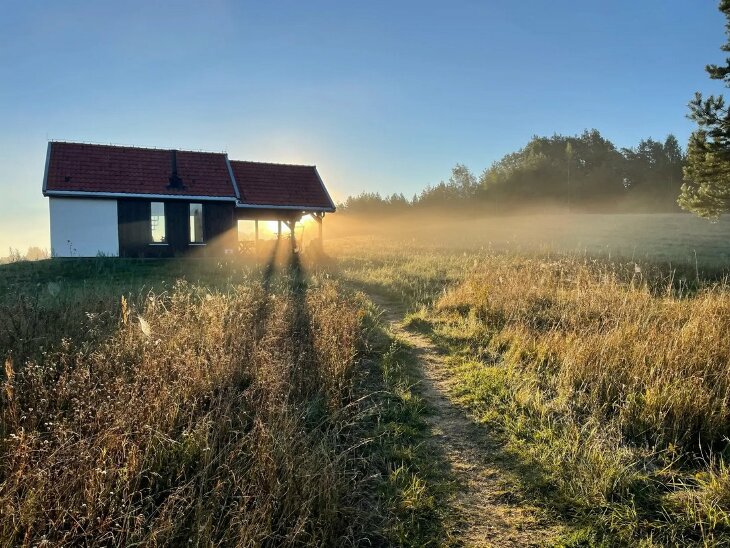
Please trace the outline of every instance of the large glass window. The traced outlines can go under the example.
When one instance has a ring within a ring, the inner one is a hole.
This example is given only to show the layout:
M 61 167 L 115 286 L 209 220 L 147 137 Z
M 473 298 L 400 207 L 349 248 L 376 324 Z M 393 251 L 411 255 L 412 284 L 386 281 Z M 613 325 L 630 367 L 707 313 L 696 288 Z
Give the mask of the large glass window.
M 189 207 L 190 238 L 190 243 L 203 243 L 203 206 L 199 203 L 191 203 Z
M 151 238 L 152 243 L 166 243 L 166 233 L 165 210 L 165 206 L 163 202 L 151 202 L 151 214 L 150 218 Z

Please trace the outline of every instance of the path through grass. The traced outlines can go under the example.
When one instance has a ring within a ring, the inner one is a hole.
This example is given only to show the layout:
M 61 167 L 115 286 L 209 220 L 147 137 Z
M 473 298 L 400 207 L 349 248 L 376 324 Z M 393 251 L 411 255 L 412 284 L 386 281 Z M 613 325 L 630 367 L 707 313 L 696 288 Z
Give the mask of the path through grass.
M 405 342 L 418 370 L 416 374 L 419 381 L 416 391 L 423 399 L 430 412 L 427 416 L 428 436 L 424 443 L 444 458 L 448 466 L 448 478 L 453 483 L 448 496 L 440 501 L 446 506 L 440 511 L 448 518 L 445 522 L 449 527 L 446 538 L 454 544 L 469 546 L 548 546 L 558 539 L 562 531 L 555 519 L 551 519 L 545 511 L 525 501 L 518 483 L 497 440 L 451 401 L 452 379 L 443 355 L 427 337 L 403 328 L 405 308 L 401 303 L 371 292 L 371 297 L 383 310 L 391 331 L 398 339 Z

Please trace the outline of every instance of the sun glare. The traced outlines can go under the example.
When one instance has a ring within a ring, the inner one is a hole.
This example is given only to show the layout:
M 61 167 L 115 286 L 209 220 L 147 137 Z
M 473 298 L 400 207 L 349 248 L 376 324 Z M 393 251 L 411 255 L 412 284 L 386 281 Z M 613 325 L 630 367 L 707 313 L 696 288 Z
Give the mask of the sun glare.
M 272 234 L 276 234 L 278 231 L 278 222 L 275 220 L 266 220 L 261 223 L 264 230 Z M 313 224 L 314 220 L 308 215 L 307 215 L 297 222 L 296 226 L 298 230 L 303 227 L 307 227 Z M 282 233 L 285 233 L 289 230 L 282 220 Z
M 265 221 L 265 226 L 266 230 L 274 234 L 278 233 L 278 222 L 274 220 L 268 220 L 270 221 Z M 283 232 L 284 228 L 282 225 L 282 230 Z

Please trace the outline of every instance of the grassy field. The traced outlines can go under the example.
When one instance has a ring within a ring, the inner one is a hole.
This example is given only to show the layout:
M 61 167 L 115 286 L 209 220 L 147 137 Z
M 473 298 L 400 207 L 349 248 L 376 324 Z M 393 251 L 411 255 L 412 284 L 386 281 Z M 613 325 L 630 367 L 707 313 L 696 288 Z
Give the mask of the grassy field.
M 443 251 L 447 250 L 471 253 L 478 250 L 527 254 L 572 254 L 612 260 L 617 257 L 640 262 L 692 265 L 701 268 L 724 268 L 730 264 L 730 217 L 725 216 L 714 222 L 688 214 L 578 214 L 567 212 L 551 212 L 548 208 L 532 212 L 504 217 L 478 218 L 415 214 L 386 218 L 334 216 L 329 220 L 328 235 L 346 240 L 349 245 L 357 237 L 389 242 L 395 239 L 410 247 Z
M 442 538 L 436 492 L 421 477 L 435 477 L 421 447 L 424 408 L 411 393 L 410 366 L 396 342 L 377 323 L 368 300 L 324 275 L 306 271 L 297 260 L 283 256 L 264 264 L 222 263 L 199 261 L 61 260 L 6 265 L 0 269 L 0 355 L 4 364 L 0 402 L 0 545 L 179 545 L 295 545 L 424 544 Z
M 513 464 L 519 495 L 565 523 L 566 535 L 555 539 L 557 545 L 725 545 L 730 543 L 730 371 L 730 295 L 720 250 L 671 256 L 668 242 L 656 257 L 483 245 L 479 238 L 455 245 L 466 233 L 437 226 L 420 241 L 404 229 L 400 238 L 350 237 L 329 241 L 330 260 L 315 264 L 285 255 L 264 262 L 183 260 L 57 260 L 0 266 L 0 359 L 4 365 L 0 403 L 0 545 L 73 544 L 144 545 L 197 544 L 276 545 L 459 545 L 459 529 L 448 507 L 456 485 L 426 422 L 432 411 L 419 392 L 420 367 L 411 350 L 385 330 L 368 292 L 406 304 L 408 328 L 425 334 L 443 351 L 451 379 L 448 397 L 501 446 Z
M 422 245 L 346 240 L 337 243 L 338 275 L 361 288 L 402 300 L 410 306 L 409 326 L 430 336 L 448 355 L 452 378 L 451 396 L 491 433 L 498 433 L 506 449 L 522 472 L 522 490 L 574 526 L 572 536 L 560 541 L 567 544 L 724 545 L 730 542 L 730 483 L 728 441 L 730 430 L 730 350 L 730 289 L 717 262 L 708 265 L 637 261 L 620 257 L 593 259 L 586 255 L 497 252 L 492 250 L 450 251 L 433 240 Z

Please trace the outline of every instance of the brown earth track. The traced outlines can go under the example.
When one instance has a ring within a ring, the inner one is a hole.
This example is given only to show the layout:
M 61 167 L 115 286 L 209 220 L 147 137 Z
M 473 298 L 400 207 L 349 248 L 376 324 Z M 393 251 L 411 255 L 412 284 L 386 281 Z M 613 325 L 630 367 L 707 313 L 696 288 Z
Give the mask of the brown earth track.
M 485 427 L 481 426 L 450 398 L 452 377 L 443 356 L 428 337 L 405 329 L 402 322 L 406 312 L 403 306 L 382 296 L 371 294 L 372 300 L 380 307 L 392 333 L 410 346 L 422 372 L 419 390 L 432 412 L 427 416 L 432 442 L 437 443 L 447 460 L 458 487 L 450 502 L 456 520 L 449 537 L 463 546 L 498 547 L 551 546 L 560 535 L 561 527 L 548 518 L 544 511 L 522 500 L 499 444 Z

